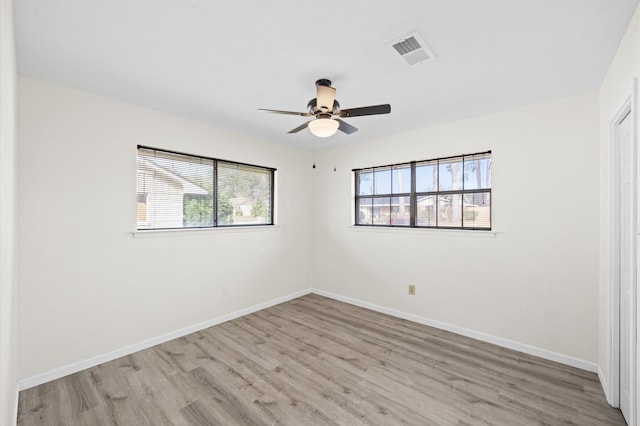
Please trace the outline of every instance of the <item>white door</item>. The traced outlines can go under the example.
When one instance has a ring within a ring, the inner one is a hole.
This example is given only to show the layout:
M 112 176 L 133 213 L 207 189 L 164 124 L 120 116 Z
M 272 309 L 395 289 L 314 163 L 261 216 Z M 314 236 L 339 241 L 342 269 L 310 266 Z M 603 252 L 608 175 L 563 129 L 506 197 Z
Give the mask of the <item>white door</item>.
M 617 139 L 619 144 L 620 162 L 620 218 L 620 240 L 620 325 L 619 329 L 620 355 L 620 408 L 626 420 L 630 423 L 631 389 L 631 371 L 632 317 L 631 302 L 632 288 L 636 278 L 635 263 L 636 258 L 635 247 L 636 242 L 634 226 L 635 220 L 634 214 L 633 173 L 633 153 L 631 127 L 631 118 L 628 114 L 618 125 Z

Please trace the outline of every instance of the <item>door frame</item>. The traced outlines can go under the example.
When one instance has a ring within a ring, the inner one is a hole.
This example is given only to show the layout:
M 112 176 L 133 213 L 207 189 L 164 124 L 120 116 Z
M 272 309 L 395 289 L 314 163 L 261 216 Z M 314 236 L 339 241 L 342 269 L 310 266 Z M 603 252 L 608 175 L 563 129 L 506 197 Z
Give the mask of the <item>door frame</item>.
M 610 250 L 609 275 L 609 336 L 608 345 L 610 382 L 607 391 L 609 404 L 618 408 L 620 404 L 620 342 L 619 338 L 620 328 L 620 274 L 616 265 L 620 265 L 620 242 L 619 233 L 620 225 L 619 214 L 620 198 L 619 194 L 620 172 L 620 147 L 618 143 L 618 126 L 628 114 L 631 120 L 632 156 L 635 160 L 631 163 L 632 175 L 632 192 L 633 196 L 628 214 L 632 216 L 632 232 L 636 241 L 630 245 L 633 251 L 634 269 L 631 293 L 631 331 L 632 339 L 630 343 L 631 383 L 629 424 L 635 424 L 637 417 L 637 271 L 637 247 L 638 237 L 637 232 L 640 227 L 637 222 L 637 192 L 638 188 L 637 173 L 637 78 L 634 78 L 625 98 L 609 123 L 610 168 L 609 172 L 610 186 L 609 215 L 609 246 Z

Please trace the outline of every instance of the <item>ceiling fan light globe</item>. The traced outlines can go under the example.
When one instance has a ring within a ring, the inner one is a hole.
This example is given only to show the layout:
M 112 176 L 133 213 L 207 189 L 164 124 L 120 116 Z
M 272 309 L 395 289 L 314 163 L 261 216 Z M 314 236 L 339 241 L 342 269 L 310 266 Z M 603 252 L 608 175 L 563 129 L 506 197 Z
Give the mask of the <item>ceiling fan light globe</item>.
M 328 118 L 318 118 L 318 119 L 311 121 L 308 126 L 312 134 L 318 137 L 324 138 L 329 137 L 333 135 L 337 132 L 339 126 L 338 122 L 332 119 Z

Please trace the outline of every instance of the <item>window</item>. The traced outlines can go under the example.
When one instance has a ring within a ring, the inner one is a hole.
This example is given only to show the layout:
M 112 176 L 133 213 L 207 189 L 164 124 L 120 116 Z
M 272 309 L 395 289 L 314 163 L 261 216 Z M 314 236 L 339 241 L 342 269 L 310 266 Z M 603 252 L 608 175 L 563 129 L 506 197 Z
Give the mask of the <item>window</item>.
M 367 226 L 387 226 L 491 230 L 491 152 L 489 152 L 354 170 L 356 191 L 355 196 L 355 224 Z
M 273 225 L 273 185 L 275 169 L 148 148 L 139 146 L 137 158 L 137 230 L 160 229 L 203 228 L 226 226 L 264 225 Z

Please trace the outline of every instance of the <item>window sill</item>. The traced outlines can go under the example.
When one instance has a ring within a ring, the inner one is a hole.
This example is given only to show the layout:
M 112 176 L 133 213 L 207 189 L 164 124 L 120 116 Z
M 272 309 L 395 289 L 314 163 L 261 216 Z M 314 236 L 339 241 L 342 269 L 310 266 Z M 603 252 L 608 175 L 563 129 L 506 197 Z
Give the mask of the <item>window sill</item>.
M 353 231 L 360 232 L 390 232 L 413 233 L 416 235 L 427 235 L 453 237 L 480 238 L 496 238 L 498 233 L 495 231 L 473 230 L 455 229 L 444 229 L 422 228 L 398 227 L 374 226 L 361 226 L 351 225 L 350 227 Z
M 279 227 L 276 225 L 263 225 L 259 226 L 239 226 L 221 227 L 205 228 L 183 229 L 148 230 L 137 230 L 132 232 L 132 237 L 135 239 L 154 238 L 177 237 L 185 237 L 209 235 L 223 233 L 253 232 L 270 231 L 276 231 Z

